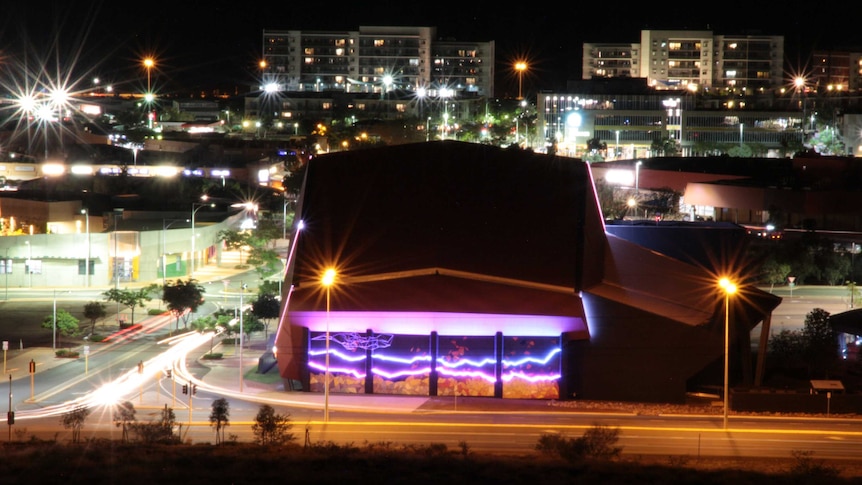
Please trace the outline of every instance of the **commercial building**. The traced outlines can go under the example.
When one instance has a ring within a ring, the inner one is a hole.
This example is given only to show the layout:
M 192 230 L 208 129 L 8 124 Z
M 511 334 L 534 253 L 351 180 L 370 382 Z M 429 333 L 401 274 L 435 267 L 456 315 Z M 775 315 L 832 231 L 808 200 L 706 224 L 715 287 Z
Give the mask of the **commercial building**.
M 731 299 L 731 351 L 746 358 L 733 360 L 734 377 L 750 365 L 748 335 L 755 326 L 766 321 L 780 299 L 751 287 L 744 255 L 745 230 L 738 226 L 689 226 L 684 236 L 693 252 L 673 254 L 610 233 L 603 223 L 589 165 L 579 160 L 483 145 L 446 141 L 328 154 L 310 161 L 297 209 L 297 228 L 285 283 L 286 293 L 275 344 L 280 374 L 289 390 L 422 395 L 464 395 L 502 398 L 682 401 L 690 388 L 703 381 L 720 382 L 725 327 L 724 298 L 718 287 L 719 276 L 730 275 L 740 284 L 741 296 Z M 328 267 L 336 270 L 334 283 L 325 287 L 320 280 Z M 675 238 L 653 237 L 667 245 Z

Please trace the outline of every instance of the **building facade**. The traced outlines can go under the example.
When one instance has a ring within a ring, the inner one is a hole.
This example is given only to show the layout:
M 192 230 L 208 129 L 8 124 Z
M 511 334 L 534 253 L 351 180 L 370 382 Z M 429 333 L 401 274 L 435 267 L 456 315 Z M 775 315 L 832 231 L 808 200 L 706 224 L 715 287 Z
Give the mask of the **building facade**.
M 263 84 L 274 84 L 281 92 L 312 92 L 339 91 L 351 93 L 383 93 L 398 90 L 433 93 L 440 90 L 489 96 L 494 94 L 495 41 L 477 42 L 437 41 L 435 27 L 394 27 L 360 26 L 358 31 L 335 31 L 263 30 L 262 77 Z
M 638 77 L 647 79 L 649 86 L 663 90 L 704 90 L 721 88 L 758 90 L 779 87 L 783 84 L 784 36 L 716 35 L 711 31 L 663 30 L 642 30 L 640 43 L 585 43 L 583 50 L 583 79 L 606 77 Z
M 667 139 L 674 142 L 683 156 L 710 154 L 711 150 L 735 145 L 752 147 L 766 156 L 784 156 L 784 148 L 796 141 L 800 146 L 804 136 L 802 111 L 741 109 L 705 110 L 695 93 L 670 94 L 666 91 L 628 94 L 597 92 L 586 89 L 580 92 L 560 93 L 541 93 L 537 100 L 537 134 L 547 147 L 567 156 L 583 156 L 587 153 L 589 140 L 596 139 L 607 146 L 608 159 L 630 159 L 662 155 L 655 152 L 654 143 Z

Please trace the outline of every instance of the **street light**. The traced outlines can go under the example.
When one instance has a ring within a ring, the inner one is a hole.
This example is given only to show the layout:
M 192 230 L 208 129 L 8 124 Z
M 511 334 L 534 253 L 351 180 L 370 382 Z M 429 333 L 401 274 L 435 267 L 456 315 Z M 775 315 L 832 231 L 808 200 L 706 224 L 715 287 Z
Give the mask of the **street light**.
M 322 284 L 326 289 L 326 308 L 325 363 L 325 377 L 324 382 L 325 386 L 324 393 L 325 398 L 324 407 L 324 422 L 329 422 L 329 395 L 330 373 L 330 289 L 335 280 L 336 272 L 334 268 L 328 268 L 324 273 L 322 279 Z
M 191 220 L 191 226 L 192 230 L 191 247 L 190 268 L 189 277 L 193 279 L 194 273 L 196 251 L 195 246 L 196 242 L 195 223 L 195 215 L 197 211 L 204 207 L 214 207 L 215 203 L 192 203 Z M 205 195 L 200 198 L 205 201 L 209 198 Z
M 723 428 L 727 430 L 728 424 L 729 394 L 729 303 L 729 297 L 737 291 L 737 286 L 724 276 L 719 281 L 719 285 L 725 293 L 725 330 L 724 361 L 724 400 L 723 405 L 724 409 L 723 414 Z
M 635 171 L 636 195 L 639 195 L 639 174 L 640 166 L 641 166 L 643 162 L 642 161 L 638 161 L 635 165 L 636 170 Z
M 243 349 L 244 341 L 243 318 L 244 307 L 243 299 L 244 291 L 247 285 L 240 281 L 240 305 L 239 314 L 240 334 L 240 338 L 239 342 L 240 346 L 239 353 L 239 392 L 243 393 Z
M 515 63 L 514 67 L 518 74 L 518 100 L 522 99 L 522 83 L 523 73 L 528 67 L 526 62 L 522 61 L 519 61 Z
M 148 57 L 143 60 L 143 64 L 146 69 L 147 73 L 147 93 L 150 93 L 151 89 L 151 69 L 154 65 L 154 60 Z
M 89 223 L 89 213 L 87 208 L 81 210 L 81 214 L 83 214 L 85 218 L 86 238 L 86 244 L 87 246 L 85 262 L 85 287 L 89 287 L 89 280 L 90 272 L 89 268 L 90 264 L 90 257 L 91 245 Z
M 188 219 L 177 219 L 173 220 L 169 223 L 166 222 L 170 219 L 163 219 L 162 247 L 161 255 L 162 265 L 163 283 L 163 287 L 166 286 L 166 230 L 174 224 L 178 222 L 188 222 Z
M 28 277 L 28 287 L 32 287 L 32 245 L 30 241 L 24 241 L 28 249 L 27 269 Z

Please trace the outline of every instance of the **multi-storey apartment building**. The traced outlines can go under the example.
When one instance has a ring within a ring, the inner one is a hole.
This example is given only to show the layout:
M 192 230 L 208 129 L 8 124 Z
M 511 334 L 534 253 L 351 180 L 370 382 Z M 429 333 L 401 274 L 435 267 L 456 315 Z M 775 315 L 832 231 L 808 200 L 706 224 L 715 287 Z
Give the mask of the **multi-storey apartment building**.
M 307 92 L 340 91 L 351 93 L 384 93 L 395 90 L 429 93 L 444 91 L 457 95 L 461 93 L 483 96 L 493 96 L 495 46 L 494 41 L 476 42 L 437 41 L 435 27 L 360 26 L 358 31 L 285 31 L 263 30 L 263 50 L 262 79 L 264 83 L 274 83 L 282 92 Z
M 647 79 L 650 86 L 656 89 L 705 89 L 720 88 L 748 89 L 757 90 L 782 86 L 784 46 L 783 36 L 727 35 L 714 35 L 712 31 L 688 31 L 642 30 L 640 43 L 585 43 L 583 50 L 583 79 L 590 79 L 600 77 L 638 77 Z

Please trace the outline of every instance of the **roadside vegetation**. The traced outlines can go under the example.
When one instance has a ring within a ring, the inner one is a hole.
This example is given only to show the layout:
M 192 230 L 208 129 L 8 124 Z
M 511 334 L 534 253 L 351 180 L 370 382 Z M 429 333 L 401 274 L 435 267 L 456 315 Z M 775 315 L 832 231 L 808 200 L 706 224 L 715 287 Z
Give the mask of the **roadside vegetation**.
M 829 482 L 836 485 L 856 483 L 856 477 L 862 476 L 862 467 L 854 463 L 830 463 L 816 458 L 812 452 L 800 449 L 785 459 L 757 459 L 681 456 L 626 456 L 618 444 L 620 429 L 596 424 L 579 437 L 545 433 L 537 442 L 535 453 L 502 456 L 475 453 L 464 440 L 453 450 L 444 444 L 400 445 L 391 442 L 339 443 L 296 440 L 290 415 L 277 413 L 270 405 L 261 405 L 253 424 L 254 442 L 240 443 L 235 436 L 224 432 L 231 427 L 229 403 L 221 398 L 213 401 L 210 419 L 215 443 L 189 444 L 182 441 L 182 427 L 167 406 L 148 421 L 137 421 L 134 406 L 129 402 L 118 404 L 113 421 L 122 432 L 120 440 L 79 439 L 90 411 L 80 407 L 61 416 L 62 424 L 73 431 L 71 441 L 26 439 L 26 429 L 16 429 L 16 439 L 3 444 L 0 477 L 26 477 L 29 483 L 93 484 L 122 482 L 126 485 L 161 483 L 256 483 L 279 482 L 288 479 L 292 483 L 339 483 L 352 480 L 397 484 L 484 483 L 517 484 L 539 481 L 550 484 L 601 484 L 646 483 L 679 484 L 800 484 Z

